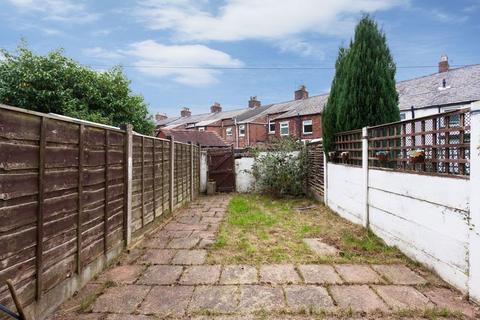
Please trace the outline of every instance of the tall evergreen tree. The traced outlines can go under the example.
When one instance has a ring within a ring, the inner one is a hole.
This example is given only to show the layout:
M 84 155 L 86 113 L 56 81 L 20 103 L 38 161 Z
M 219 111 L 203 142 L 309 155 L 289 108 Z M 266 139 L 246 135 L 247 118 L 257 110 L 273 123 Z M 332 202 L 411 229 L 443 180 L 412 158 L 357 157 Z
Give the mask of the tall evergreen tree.
M 341 49 L 337 61 L 335 77 L 332 84 L 331 95 L 327 104 L 327 116 L 324 122 L 336 119 L 335 124 L 326 124 L 327 128 L 324 135 L 324 139 L 327 143 L 326 150 L 329 150 L 334 133 L 361 128 L 365 126 L 372 126 L 400 120 L 398 105 L 398 96 L 395 79 L 396 67 L 389 49 L 384 32 L 379 29 L 377 23 L 366 14 L 355 28 L 355 35 L 349 46 L 348 50 Z M 329 112 L 333 112 L 335 116 L 328 114 Z
M 348 52 L 348 49 L 340 47 L 338 55 L 335 66 L 335 76 L 333 80 L 328 100 L 322 116 L 323 144 L 325 150 L 330 150 L 333 143 L 333 137 L 337 130 L 337 116 L 339 103 L 338 100 L 341 95 L 344 75 L 345 71 L 344 64 L 345 58 Z

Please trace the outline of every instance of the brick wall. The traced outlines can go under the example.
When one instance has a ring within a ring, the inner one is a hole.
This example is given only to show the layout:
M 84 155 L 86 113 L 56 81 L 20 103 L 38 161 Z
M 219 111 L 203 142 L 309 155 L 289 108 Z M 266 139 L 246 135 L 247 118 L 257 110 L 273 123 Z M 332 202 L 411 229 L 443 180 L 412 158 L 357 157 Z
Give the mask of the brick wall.
M 280 123 L 288 121 L 289 125 L 289 135 L 296 138 L 312 140 L 313 139 L 317 139 L 322 137 L 322 132 L 321 117 L 320 113 L 315 115 L 310 115 L 300 116 L 300 118 L 296 117 L 283 119 L 279 119 L 275 121 L 275 134 L 269 134 L 269 141 L 274 137 L 281 137 L 280 132 Z M 303 120 L 312 120 L 313 130 L 313 134 L 303 134 Z

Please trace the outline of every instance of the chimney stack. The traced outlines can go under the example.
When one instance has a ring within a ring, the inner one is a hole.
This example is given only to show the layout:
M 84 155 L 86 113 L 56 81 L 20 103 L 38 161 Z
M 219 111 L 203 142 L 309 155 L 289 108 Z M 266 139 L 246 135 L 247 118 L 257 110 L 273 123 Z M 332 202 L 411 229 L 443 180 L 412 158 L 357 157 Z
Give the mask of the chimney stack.
M 183 107 L 181 110 L 180 115 L 181 113 L 181 117 L 190 117 L 191 115 L 191 110 L 187 107 Z
M 221 107 L 220 103 L 216 102 L 211 106 L 211 113 L 217 113 L 222 111 L 222 107 Z
M 299 89 L 295 91 L 295 100 L 300 100 L 309 98 L 308 97 L 308 92 L 305 85 L 301 85 Z
M 166 114 L 164 113 L 159 113 L 161 112 L 157 113 L 156 112 L 155 119 L 158 122 L 164 120 L 168 118 Z
M 446 55 L 442 55 L 440 59 L 439 66 L 439 68 L 438 72 L 441 73 L 449 71 L 449 67 L 448 56 Z
M 256 108 L 261 106 L 261 102 L 259 100 L 258 101 L 256 96 L 251 96 L 249 101 L 248 104 L 249 108 Z

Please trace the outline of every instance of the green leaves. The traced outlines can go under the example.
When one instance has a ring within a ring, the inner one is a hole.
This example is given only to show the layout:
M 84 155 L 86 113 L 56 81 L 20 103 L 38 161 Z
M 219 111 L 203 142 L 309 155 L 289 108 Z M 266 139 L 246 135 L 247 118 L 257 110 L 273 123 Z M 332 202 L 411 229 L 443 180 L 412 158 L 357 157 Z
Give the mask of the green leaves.
M 255 153 L 255 161 L 251 171 L 256 180 L 256 189 L 261 192 L 278 196 L 283 195 L 290 195 L 297 196 L 305 193 L 306 182 L 308 170 L 308 158 L 305 146 L 301 143 L 285 139 L 279 139 L 274 145 L 271 151 L 265 152 L 259 152 Z
M 332 84 L 329 98 L 323 115 L 324 147 L 327 153 L 331 150 L 334 133 L 362 128 L 400 120 L 398 105 L 398 95 L 395 80 L 396 67 L 387 44 L 385 35 L 378 27 L 377 23 L 367 15 L 363 17 L 356 27 L 354 38 L 348 48 L 340 48 L 336 64 L 336 72 Z
M 118 126 L 125 123 L 132 123 L 135 131 L 146 134 L 153 134 L 154 125 L 143 97 L 133 94 L 130 88 L 130 82 L 123 73 L 121 67 L 115 67 L 110 70 L 99 72 L 81 65 L 77 62 L 65 56 L 62 50 L 55 50 L 43 56 L 34 54 L 23 42 L 13 54 L 1 49 L 4 60 L 0 60 L 0 102 L 6 104 L 46 113 L 55 113 L 110 125 Z

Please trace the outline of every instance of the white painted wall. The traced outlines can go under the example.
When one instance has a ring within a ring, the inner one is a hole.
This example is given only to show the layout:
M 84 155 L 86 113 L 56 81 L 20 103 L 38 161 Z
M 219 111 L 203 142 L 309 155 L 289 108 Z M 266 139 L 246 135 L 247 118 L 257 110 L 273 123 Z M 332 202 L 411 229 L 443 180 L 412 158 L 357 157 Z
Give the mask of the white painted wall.
M 252 167 L 254 163 L 254 158 L 250 157 L 242 157 L 244 158 L 235 159 L 235 164 L 236 186 L 236 192 L 244 193 L 252 191 L 254 186 L 255 180 L 251 172 Z
M 343 217 L 357 224 L 363 224 L 364 202 L 363 171 L 361 167 L 348 166 L 337 164 L 328 163 L 327 169 L 328 171 L 326 175 L 328 188 L 327 205 L 333 210 Z
M 207 151 L 201 151 L 200 162 L 200 192 L 202 193 L 206 193 L 207 189 L 208 166 L 207 159 Z
M 369 169 L 369 192 L 368 196 L 370 228 L 388 244 L 397 246 L 400 250 L 413 259 L 422 263 L 435 271 L 445 280 L 460 289 L 466 292 L 468 279 L 469 185 L 468 179 L 433 176 Z
M 436 271 L 443 279 L 469 295 L 472 300 L 480 303 L 480 147 L 480 101 L 470 104 L 471 134 L 470 157 L 470 177 L 462 178 L 421 174 L 375 169 L 364 166 L 363 168 L 329 163 L 325 165 L 326 184 L 325 203 L 340 215 L 355 223 L 361 224 L 367 222 L 372 231 L 391 245 L 395 245 L 408 256 Z M 367 162 L 368 154 L 363 152 L 363 163 Z M 363 148 L 368 144 L 364 143 Z

